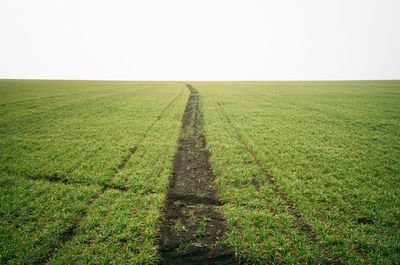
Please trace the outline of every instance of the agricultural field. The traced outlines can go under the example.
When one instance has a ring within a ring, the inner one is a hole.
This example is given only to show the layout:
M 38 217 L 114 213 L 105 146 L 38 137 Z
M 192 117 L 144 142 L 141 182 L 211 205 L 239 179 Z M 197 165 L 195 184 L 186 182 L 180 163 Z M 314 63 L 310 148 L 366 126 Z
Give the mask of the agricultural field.
M 2 80 L 0 84 L 1 102 L 1 147 L 0 167 L 2 176 L 0 198 L 1 205 L 0 264 L 84 263 L 154 263 L 157 258 L 157 232 L 160 212 L 180 129 L 182 116 L 189 93 L 184 85 L 168 83 L 91 82 L 81 81 L 14 81 Z
M 80 81 L 0 80 L 0 264 L 180 264 L 197 263 L 234 264 L 328 263 L 345 264 L 397 264 L 400 257 L 400 81 L 307 82 L 171 82 Z
M 336 262 L 348 264 L 392 264 L 400 262 L 400 82 L 277 82 L 273 83 L 225 83 L 193 84 L 202 96 L 205 119 L 205 129 L 221 199 L 225 202 L 224 209 L 229 231 L 229 241 L 240 255 L 255 263 L 315 263 Z

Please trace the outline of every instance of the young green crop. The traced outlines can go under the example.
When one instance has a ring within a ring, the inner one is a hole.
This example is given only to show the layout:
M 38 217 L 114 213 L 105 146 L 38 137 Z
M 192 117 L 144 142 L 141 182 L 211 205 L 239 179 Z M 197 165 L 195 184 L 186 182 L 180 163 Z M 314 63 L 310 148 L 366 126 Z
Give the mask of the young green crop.
M 369 81 L 365 82 L 204 82 L 190 83 L 200 92 L 207 143 L 212 155 L 211 160 L 217 183 L 219 196 L 224 203 L 221 208 L 226 218 L 229 231 L 227 241 L 237 251 L 239 259 L 251 263 L 300 263 L 317 264 L 337 261 L 348 264 L 370 263 L 393 264 L 400 260 L 400 193 L 399 189 L 400 155 L 400 81 Z M 5 264 L 49 261 L 54 264 L 87 263 L 114 263 L 151 264 L 157 262 L 160 215 L 167 189 L 183 113 L 189 92 L 183 84 L 168 82 L 137 82 L 0 80 L 0 263 Z M 202 237 L 209 220 L 203 219 L 197 233 Z M 76 224 L 76 229 L 63 241 L 64 232 Z M 177 222 L 175 229 L 185 231 Z
M 399 260 L 399 247 L 400 193 L 398 188 L 400 165 L 399 139 L 400 135 L 400 82 L 394 81 L 371 82 L 300 82 L 202 83 L 194 84 L 203 98 L 207 137 L 222 199 L 226 202 L 225 210 L 230 231 L 229 238 L 234 247 L 249 261 L 259 263 L 269 260 L 273 262 L 307 262 L 315 263 L 331 259 L 348 263 L 394 263 Z M 318 242 L 299 229 L 291 229 L 291 222 L 299 222 L 285 210 L 290 206 L 266 179 L 256 160 L 272 174 L 281 190 L 285 193 L 304 218 L 304 222 L 310 224 L 316 233 Z M 253 186 L 252 181 L 261 185 L 258 190 Z
M 52 264 L 91 263 L 102 263 L 155 264 L 158 260 L 158 235 L 161 209 L 163 205 L 172 166 L 172 160 L 177 147 L 177 140 L 179 133 L 183 111 L 187 98 L 188 93 L 185 89 L 172 106 L 167 110 L 163 118 L 157 122 L 144 140 L 138 146 L 137 150 L 121 172 L 115 177 L 114 182 L 115 186 L 127 187 L 128 191 L 124 193 L 113 191 L 108 191 L 102 196 L 97 201 L 91 208 L 87 216 L 83 221 L 75 236 L 62 248 L 58 252 L 52 260 Z
M 0 121 L 1 134 L 0 145 L 2 152 L 0 159 L 0 172 L 36 178 L 58 179 L 81 183 L 94 183 L 105 184 L 110 176 L 116 172 L 118 164 L 129 153 L 129 149 L 145 136 L 147 130 L 173 98 L 182 90 L 183 86 L 172 83 L 72 81 L 38 81 L 0 80 L 0 93 L 6 95 L 6 100 L 2 100 L 0 107 L 1 116 Z M 9 95 L 13 89 L 14 99 Z
M 76 185 L 75 184 L 67 185 L 60 183 L 52 183 L 45 181 L 28 180 L 28 179 L 15 176 L 8 176 L 0 175 L 0 264 L 21 264 L 36 263 L 42 260 L 51 249 L 54 244 L 58 243 L 58 239 L 62 232 L 68 228 L 76 217 L 83 212 L 87 204 L 92 197 L 100 188 L 94 185 L 90 186 Z
M 158 260 L 157 241 L 160 212 L 164 199 L 180 129 L 182 115 L 189 94 L 184 85 L 174 83 L 71 81 L 38 81 L 0 80 L 0 92 L 7 96 L 0 104 L 1 116 L 1 135 L 0 144 L 2 151 L 0 159 L 1 185 L 1 233 L 0 256 L 2 264 L 23 263 L 118 263 L 122 262 L 137 263 L 154 263 Z M 14 173 L 19 173 L 21 177 L 15 177 Z

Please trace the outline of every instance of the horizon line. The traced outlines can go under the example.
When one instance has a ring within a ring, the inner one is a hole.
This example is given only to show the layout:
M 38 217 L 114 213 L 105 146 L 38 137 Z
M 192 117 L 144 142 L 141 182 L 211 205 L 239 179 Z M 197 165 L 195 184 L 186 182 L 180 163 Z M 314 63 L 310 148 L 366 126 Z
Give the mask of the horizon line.
M 30 81 L 28 80 L 37 81 L 99 81 L 122 82 L 346 82 L 369 81 L 400 81 L 400 79 L 230 79 L 232 80 L 226 79 L 223 80 L 219 79 L 211 79 L 207 80 L 201 79 L 195 80 L 197 79 L 188 80 L 190 79 L 127 79 L 74 79 L 66 78 L 68 79 L 60 78 L 6 78 L 0 77 L 0 80 L 23 80 Z

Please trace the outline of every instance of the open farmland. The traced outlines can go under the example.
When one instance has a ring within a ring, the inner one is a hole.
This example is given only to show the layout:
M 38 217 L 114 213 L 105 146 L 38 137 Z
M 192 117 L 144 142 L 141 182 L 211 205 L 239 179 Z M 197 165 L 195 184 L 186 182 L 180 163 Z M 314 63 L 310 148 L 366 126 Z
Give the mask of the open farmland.
M 212 153 L 212 160 L 221 197 L 225 202 L 224 210 L 230 231 L 229 240 L 238 252 L 253 262 L 295 262 L 322 263 L 327 262 L 392 264 L 400 261 L 400 108 L 400 82 L 278 82 L 274 83 L 233 83 L 193 84 L 203 97 L 207 140 Z
M 172 160 L 176 147 L 183 111 L 189 94 L 184 85 L 156 83 L 36 81 L 1 81 L 1 174 L 1 263 L 58 263 L 85 262 L 101 263 L 109 261 L 117 263 L 154 263 L 157 257 L 157 235 L 159 214 L 167 184 Z
M 191 82 L 187 84 L 175 82 L 136 82 L 0 80 L 0 264 L 68 264 L 72 263 L 119 264 L 127 263 L 140 264 L 203 262 L 209 259 L 218 264 L 230 264 L 236 262 L 255 264 L 279 263 L 395 264 L 400 258 L 400 81 L 320 82 Z

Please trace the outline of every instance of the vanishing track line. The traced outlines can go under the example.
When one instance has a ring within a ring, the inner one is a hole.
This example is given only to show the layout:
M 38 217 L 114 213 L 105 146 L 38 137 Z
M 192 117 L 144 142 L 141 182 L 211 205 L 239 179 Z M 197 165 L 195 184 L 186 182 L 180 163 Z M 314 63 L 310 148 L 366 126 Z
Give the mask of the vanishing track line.
M 119 170 L 124 167 L 133 154 L 136 152 L 138 146 L 140 145 L 150 132 L 158 121 L 161 120 L 168 108 L 169 109 L 183 92 L 183 88 L 167 105 L 161 112 L 149 127 L 148 127 L 143 136 L 139 141 L 139 144 L 138 144 L 130 149 L 130 151 L 126 157 L 124 157 L 120 164 L 119 163 L 118 167 Z M 127 190 L 128 189 L 127 184 L 128 179 L 125 179 L 124 184 L 123 190 Z
M 319 250 L 323 253 L 330 259 L 329 264 L 343 264 L 338 260 L 329 252 L 325 249 L 321 241 L 318 237 L 314 229 L 305 219 L 299 210 L 294 203 L 282 189 L 279 184 L 276 180 L 269 172 L 262 161 L 258 158 L 255 152 L 249 144 L 245 140 L 239 128 L 237 128 L 228 115 L 224 109 L 221 103 L 217 102 L 222 114 L 229 125 L 232 128 L 236 135 L 237 140 L 239 141 L 247 152 L 251 156 L 263 173 L 263 174 L 273 190 L 285 203 L 287 207 L 288 211 L 294 218 L 298 229 L 302 232 L 313 242 L 318 246 Z M 253 186 L 258 190 L 260 189 L 260 185 L 257 180 L 253 178 L 252 181 Z
M 125 167 L 126 164 L 134 153 L 135 153 L 138 147 L 148 135 L 158 121 L 161 120 L 165 113 L 179 97 L 182 94 L 183 90 L 181 90 L 174 98 L 170 100 L 166 107 L 164 108 L 153 122 L 146 130 L 143 135 L 139 140 L 139 143 L 135 145 L 130 148 L 128 153 L 122 160 L 118 166 L 117 165 L 118 170 L 120 170 Z
M 13 175 L 9 175 L 7 176 L 13 177 L 17 177 L 33 181 L 41 181 L 51 183 L 57 183 L 67 185 L 76 185 L 89 187 L 92 186 L 96 186 L 102 188 L 104 187 L 107 190 L 114 190 L 122 192 L 126 192 L 126 189 L 124 188 L 119 187 L 119 186 L 106 183 L 107 184 L 99 184 L 95 183 L 91 184 L 87 182 L 77 181 L 71 181 L 68 179 L 62 178 L 58 176 L 54 175 L 55 176 L 39 176 L 19 175 L 17 176 Z
M 215 179 L 209 160 L 210 154 L 206 147 L 206 141 L 202 129 L 202 115 L 200 107 L 200 98 L 197 92 L 190 84 L 186 84 L 190 93 L 183 117 L 178 149 L 174 157 L 173 170 L 171 176 L 163 212 L 163 219 L 161 225 L 160 251 L 161 257 L 161 264 L 237 264 L 233 250 L 220 241 L 226 237 L 226 228 L 224 216 L 218 210 L 219 202 L 214 181 Z
M 87 216 L 88 212 L 91 207 L 95 202 L 107 189 L 107 185 L 103 185 L 100 190 L 96 192 L 89 202 L 87 204 L 85 209 L 71 224 L 67 229 L 63 231 L 59 237 L 58 243 L 52 246 L 51 250 L 42 259 L 35 264 L 49 264 L 52 259 L 60 248 L 73 238 L 83 219 Z M 147 137 L 149 133 L 158 121 L 161 120 L 165 113 L 171 106 L 179 97 L 182 93 L 183 89 L 172 99 L 171 99 L 167 105 L 160 113 L 150 126 L 146 130 L 143 135 L 140 139 L 137 144 L 136 144 L 130 148 L 128 154 L 122 158 L 121 162 L 118 164 L 117 169 L 106 181 L 108 183 L 124 168 L 129 160 L 133 155 L 136 152 L 137 148 L 143 141 Z M 121 192 L 127 191 L 124 187 Z

